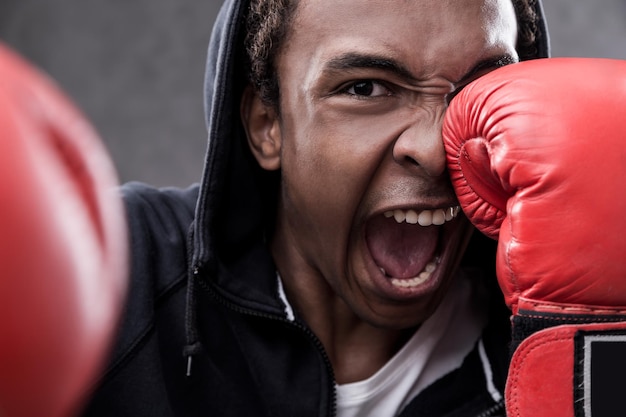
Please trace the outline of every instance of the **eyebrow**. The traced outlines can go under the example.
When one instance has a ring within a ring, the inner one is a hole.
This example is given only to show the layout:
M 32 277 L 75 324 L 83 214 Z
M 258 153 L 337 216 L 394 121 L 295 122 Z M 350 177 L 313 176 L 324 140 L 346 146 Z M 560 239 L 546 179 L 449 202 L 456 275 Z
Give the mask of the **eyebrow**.
M 367 54 L 353 53 L 346 53 L 330 60 L 326 65 L 326 69 L 331 71 L 336 70 L 365 69 L 377 69 L 386 71 L 408 80 L 416 80 L 410 71 L 396 61 L 383 56 L 379 56 Z
M 458 79 L 457 84 L 470 79 L 480 72 L 486 69 L 494 69 L 506 66 L 510 64 L 517 63 L 518 61 L 515 57 L 510 54 L 504 54 L 499 56 L 488 58 L 478 62 L 478 63 L 459 80 Z
M 330 60 L 326 66 L 328 70 L 373 69 L 378 69 L 392 73 L 411 82 L 418 82 L 417 78 L 412 74 L 410 70 L 396 61 L 383 56 L 355 53 L 346 53 Z M 485 59 L 480 61 L 473 67 L 455 83 L 459 83 L 469 79 L 485 69 L 502 67 L 517 62 L 516 58 L 510 54 L 504 54 Z

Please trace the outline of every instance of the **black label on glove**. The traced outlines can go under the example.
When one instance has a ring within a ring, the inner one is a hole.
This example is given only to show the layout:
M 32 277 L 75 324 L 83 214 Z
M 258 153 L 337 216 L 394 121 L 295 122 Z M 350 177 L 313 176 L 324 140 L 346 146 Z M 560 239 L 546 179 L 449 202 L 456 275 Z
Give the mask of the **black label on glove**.
M 626 374 L 626 331 L 614 332 L 589 332 L 581 331 L 576 334 L 575 342 L 574 399 L 576 417 L 612 417 L 626 413 Z

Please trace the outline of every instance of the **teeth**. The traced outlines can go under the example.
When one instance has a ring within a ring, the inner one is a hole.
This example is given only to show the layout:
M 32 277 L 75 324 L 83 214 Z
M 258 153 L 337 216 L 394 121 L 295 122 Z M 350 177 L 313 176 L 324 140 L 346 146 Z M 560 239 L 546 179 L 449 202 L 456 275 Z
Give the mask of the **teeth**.
M 439 262 L 439 258 L 437 257 L 431 261 L 425 266 L 424 270 L 414 277 L 409 279 L 404 279 L 392 278 L 390 281 L 392 284 L 398 287 L 408 288 L 417 286 L 428 280 L 436 269 Z
M 430 226 L 432 223 L 433 216 L 433 212 L 430 210 L 425 210 L 421 212 L 420 213 L 418 217 L 418 224 L 422 226 Z
M 413 210 L 408 210 L 406 213 L 405 219 L 407 223 L 412 224 L 417 224 L 419 220 L 419 216 L 417 212 Z
M 440 209 L 438 209 L 433 211 L 432 219 L 432 223 L 435 225 L 441 225 L 445 223 L 445 214 L 444 210 Z
M 450 221 L 457 217 L 460 211 L 460 206 L 455 206 L 443 209 L 442 208 L 431 210 L 423 210 L 418 212 L 412 209 L 408 210 L 397 209 L 384 212 L 384 216 L 387 218 L 393 217 L 397 223 L 419 224 L 420 226 L 443 225 L 445 222 Z
M 450 207 L 450 208 L 445 210 L 445 221 L 449 221 L 453 219 L 456 216 L 454 207 Z

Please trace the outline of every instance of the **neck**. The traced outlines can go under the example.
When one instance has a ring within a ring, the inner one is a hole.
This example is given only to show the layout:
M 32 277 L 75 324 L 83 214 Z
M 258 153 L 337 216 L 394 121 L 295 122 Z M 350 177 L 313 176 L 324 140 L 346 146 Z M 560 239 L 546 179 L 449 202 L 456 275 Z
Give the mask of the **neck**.
M 363 380 L 369 378 L 388 362 L 415 332 L 416 328 L 404 329 L 393 329 L 377 327 L 361 319 L 333 290 L 326 279 L 318 271 L 292 263 L 293 257 L 280 257 L 276 261 L 282 279 L 285 292 L 289 302 L 320 340 L 332 364 L 337 384 L 343 384 Z
M 317 235 L 303 236 L 302 230 L 295 234 L 290 226 L 286 215 L 282 213 L 278 218 L 270 244 L 272 254 L 276 265 L 281 276 L 285 293 L 292 307 L 303 319 L 322 343 L 333 367 L 336 382 L 341 384 L 363 380 L 373 375 L 389 361 L 415 332 L 416 326 L 408 328 L 399 328 L 377 324 L 365 319 L 368 312 L 372 316 L 372 311 L 360 311 L 369 308 L 369 305 L 354 306 L 345 301 L 342 292 L 349 290 L 350 282 L 333 268 L 333 260 L 323 262 L 326 258 L 317 254 L 316 245 L 309 246 L 311 241 L 321 246 L 321 242 L 316 242 Z

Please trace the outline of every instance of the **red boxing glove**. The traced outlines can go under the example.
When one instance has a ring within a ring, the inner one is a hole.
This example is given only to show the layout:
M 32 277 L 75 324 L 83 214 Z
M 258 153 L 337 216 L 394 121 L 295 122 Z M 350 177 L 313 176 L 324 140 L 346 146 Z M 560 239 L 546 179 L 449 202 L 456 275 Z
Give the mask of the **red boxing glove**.
M 108 156 L 92 128 L 50 81 L 5 47 L 0 44 L 0 231 L 0 417 L 67 417 L 77 413 L 104 359 L 121 311 L 127 276 L 127 233 L 122 203 L 115 189 L 116 175 Z
M 443 136 L 451 178 L 464 212 L 480 231 L 499 240 L 496 270 L 500 286 L 513 313 L 514 354 L 507 381 L 506 400 L 508 416 L 541 417 L 614 415 L 622 397 L 611 398 L 623 390 L 626 365 L 626 139 L 624 120 L 626 113 L 626 62 L 606 59 L 554 58 L 519 63 L 496 70 L 470 84 L 453 99 L 445 117 Z

